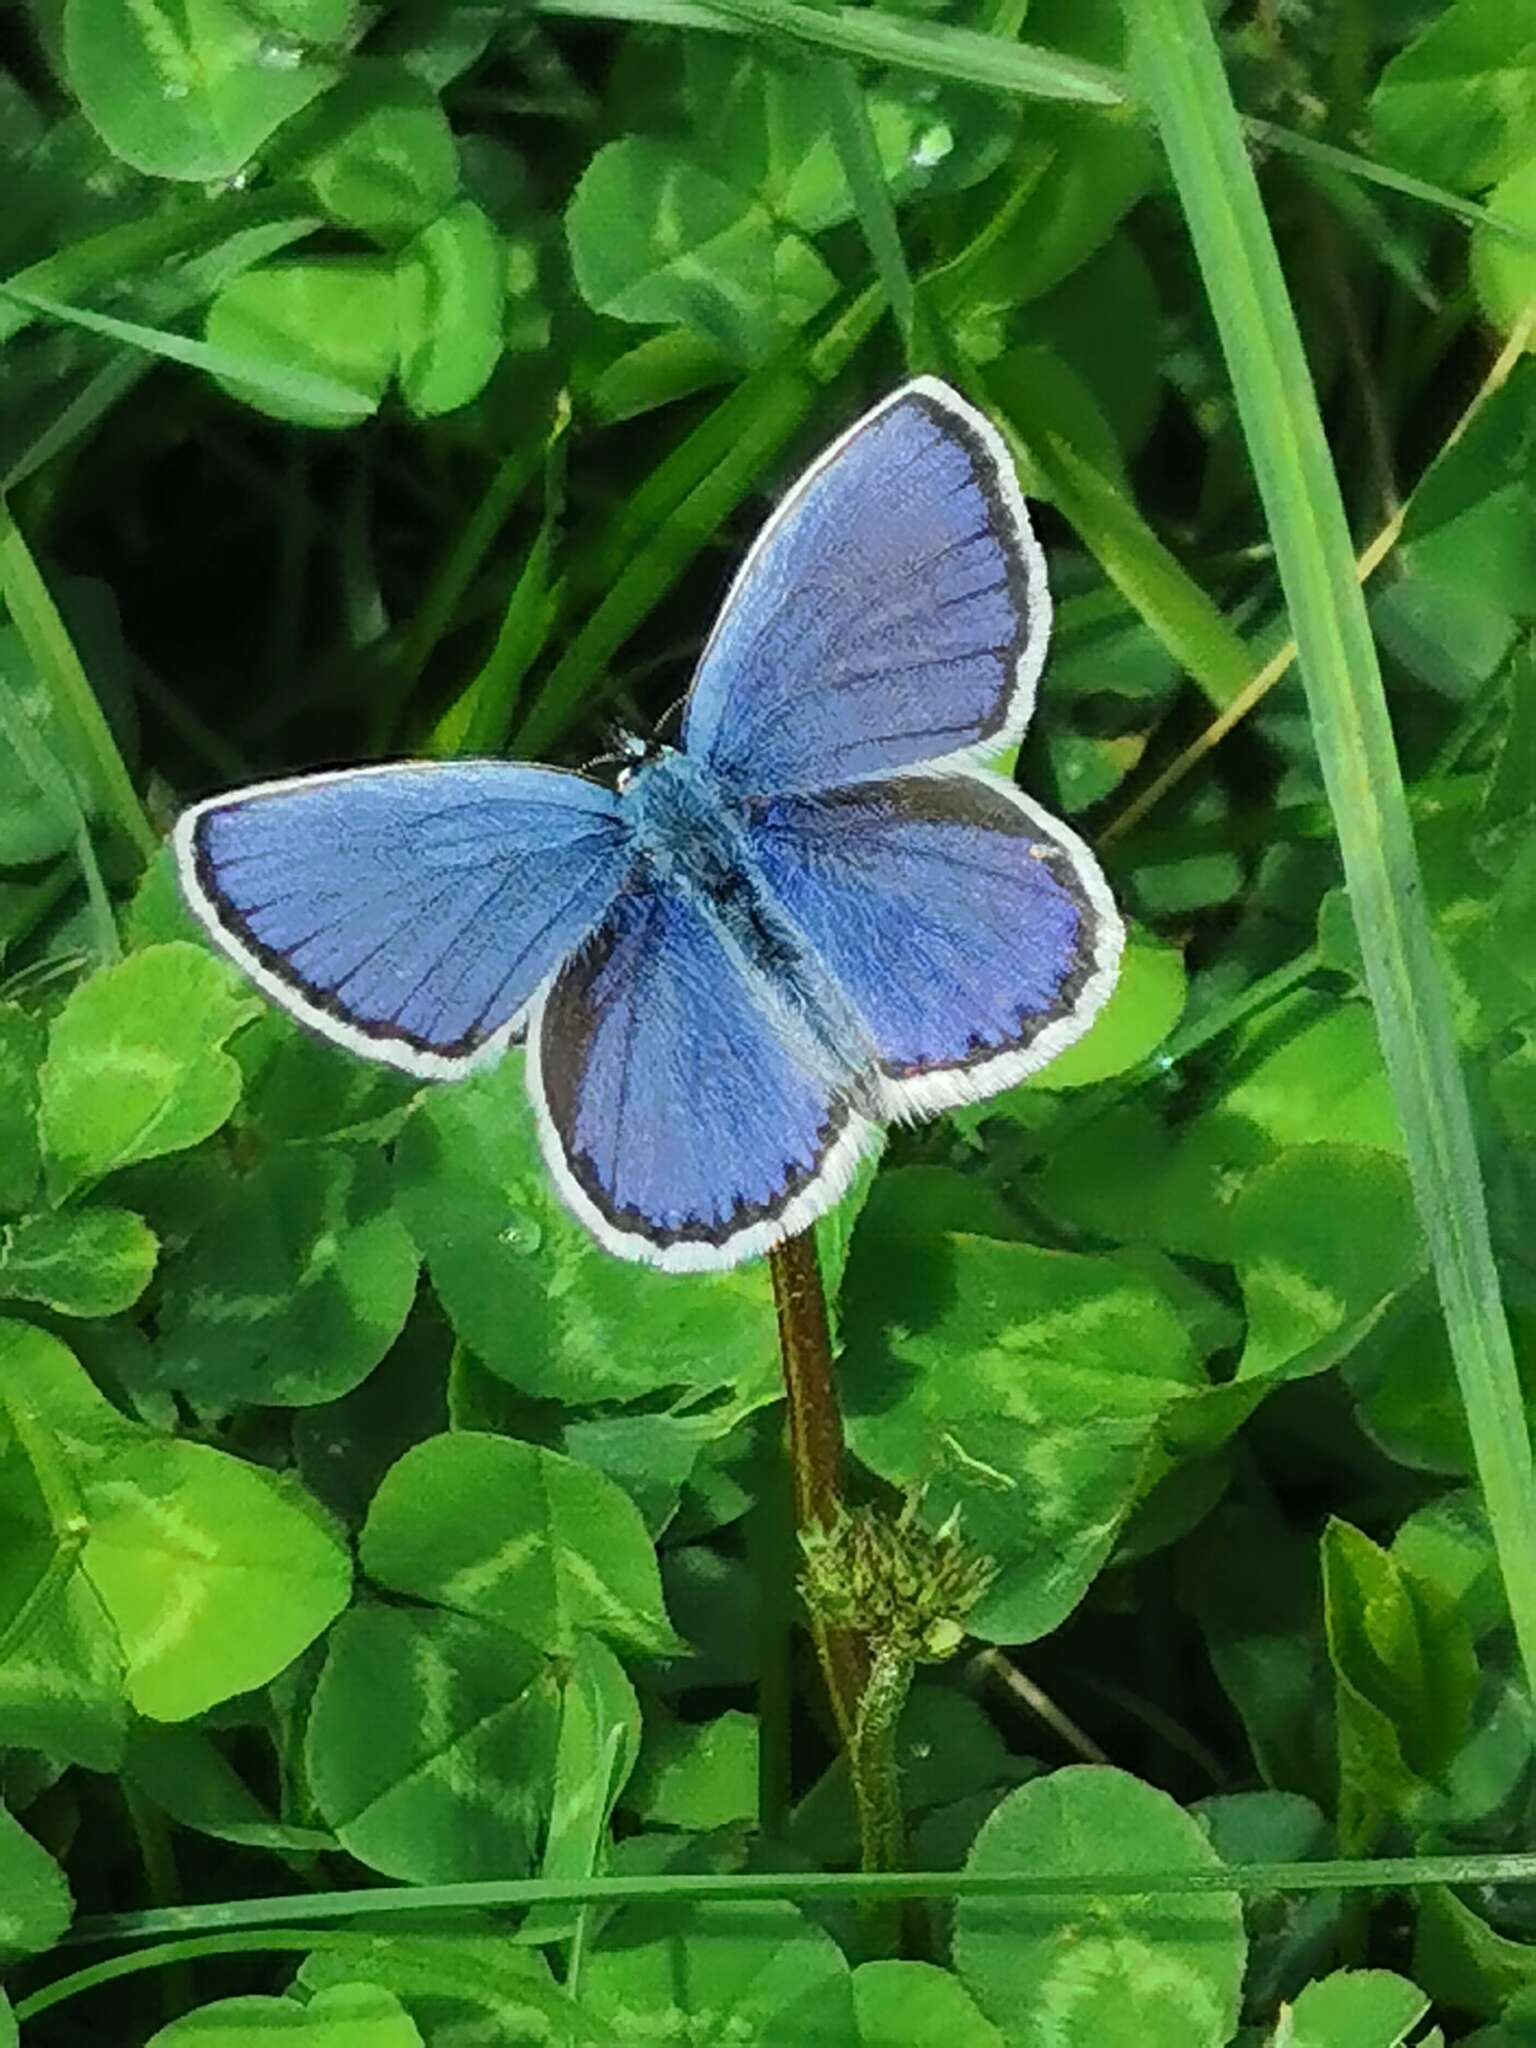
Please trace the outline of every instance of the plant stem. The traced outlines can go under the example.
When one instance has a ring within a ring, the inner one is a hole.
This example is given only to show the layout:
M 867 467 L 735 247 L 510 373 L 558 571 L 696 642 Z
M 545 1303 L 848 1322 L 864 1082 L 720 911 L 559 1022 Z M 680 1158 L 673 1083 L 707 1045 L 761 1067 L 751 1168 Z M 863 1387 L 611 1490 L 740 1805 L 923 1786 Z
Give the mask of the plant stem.
M 842 1504 L 843 1428 L 833 1377 L 829 1321 L 813 1232 L 807 1231 L 776 1246 L 770 1256 L 787 1406 L 789 1453 L 796 1527 L 800 1532 L 831 1527 Z M 851 1752 L 869 1668 L 864 1646 L 851 1631 L 830 1629 L 813 1619 L 813 1637 L 842 1741 Z
M 842 1501 L 843 1429 L 832 1376 L 829 1322 L 813 1234 L 807 1231 L 774 1247 L 770 1257 L 788 1410 L 791 1467 L 797 1525 L 831 1527 Z
M 882 1644 L 875 1649 L 859 1705 L 849 1759 L 859 1819 L 862 1869 L 867 1873 L 894 1872 L 905 1867 L 906 1833 L 896 1749 L 896 1730 L 910 1690 L 915 1666 L 910 1656 L 897 1646 Z
M 848 1760 L 860 1834 L 861 1870 L 866 1875 L 900 1873 L 907 1865 L 907 1835 L 897 1748 L 897 1731 L 916 1669 L 909 1648 L 886 1641 L 871 1645 L 869 1674 L 860 1699 Z M 878 1955 L 923 1957 L 928 1947 L 925 1918 L 919 1900 L 873 1899 L 859 1901 L 865 1935 Z
M 1052 1698 L 998 1648 L 993 1647 L 977 1652 L 971 1667 L 973 1672 L 995 1678 L 1084 1762 L 1095 1765 L 1110 1764 L 1110 1757 Z

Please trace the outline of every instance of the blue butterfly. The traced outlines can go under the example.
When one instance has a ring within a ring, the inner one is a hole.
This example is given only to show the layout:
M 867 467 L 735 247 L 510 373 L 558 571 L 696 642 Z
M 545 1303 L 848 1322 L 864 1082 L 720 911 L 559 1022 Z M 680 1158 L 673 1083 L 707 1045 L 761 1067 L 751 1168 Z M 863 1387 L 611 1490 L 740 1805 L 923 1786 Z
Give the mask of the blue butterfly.
M 527 1079 L 543 1151 L 561 1195 L 607 1249 L 675 1271 L 719 1269 L 763 1252 L 834 1205 L 886 1121 L 929 1115 L 1016 1084 L 1081 1035 L 1113 988 L 1124 934 L 1102 873 L 1080 840 L 978 762 L 1023 733 L 1051 619 L 1045 568 L 1005 446 L 994 427 L 940 381 L 918 377 L 877 405 L 819 457 L 770 518 L 732 584 L 687 696 L 680 746 L 636 749 L 611 790 L 577 773 L 517 762 L 405 763 L 271 782 L 198 804 L 180 818 L 174 840 L 185 895 L 218 944 L 275 1000 L 329 1039 L 419 1077 L 451 1078 L 485 1067 L 526 1034 Z

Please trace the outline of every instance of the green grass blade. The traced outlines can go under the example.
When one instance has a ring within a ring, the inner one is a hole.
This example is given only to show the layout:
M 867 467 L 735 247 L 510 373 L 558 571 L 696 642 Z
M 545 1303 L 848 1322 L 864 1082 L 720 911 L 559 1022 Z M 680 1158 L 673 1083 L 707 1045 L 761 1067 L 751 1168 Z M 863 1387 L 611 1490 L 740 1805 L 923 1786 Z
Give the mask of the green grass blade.
M 984 376 L 978 371 L 965 377 L 985 411 L 1001 422 L 1026 475 L 1037 472 L 1055 504 L 1109 579 L 1215 707 L 1222 710 L 1237 698 L 1262 663 L 1247 643 L 1146 522 L 1134 501 L 1040 418 L 1019 421 L 987 396 Z
M 559 1881 L 542 1878 L 462 1882 L 420 1887 L 392 1885 L 85 1916 L 63 1938 L 67 1947 L 183 1936 L 168 1946 L 189 1954 L 191 1941 L 228 1944 L 303 1941 L 297 1929 L 327 1922 L 599 1904 L 730 1902 L 777 1898 L 809 1903 L 854 1899 L 1005 1897 L 1016 1901 L 1210 1894 L 1253 1895 L 1343 1890 L 1421 1890 L 1445 1885 L 1536 1884 L 1536 1854 L 1516 1852 L 1413 1856 L 1093 1872 L 1068 1877 L 1021 1872 L 921 1871 L 882 1874 L 806 1871 L 608 1876 Z M 19 2008 L 21 2015 L 58 2001 L 61 1983 L 34 1994 L 39 2003 Z M 146 1966 L 132 1957 L 79 1973 L 98 1982 L 100 1970 Z
M 573 590 L 584 596 L 608 590 L 630 561 L 716 469 L 731 462 L 734 451 L 762 413 L 776 408 L 775 392 L 796 382 L 804 355 L 804 345 L 797 338 L 787 350 L 734 385 L 619 506 L 614 508 L 588 546 L 573 551 L 570 575 Z M 869 324 L 879 316 L 878 294 L 867 295 Z
M 1536 249 L 1536 232 L 1495 214 L 1485 206 L 1354 151 L 1346 150 L 1256 117 L 1246 117 L 1242 126 L 1254 142 L 1328 171 L 1372 183 L 1448 213 L 1472 228 L 1486 228 L 1529 249 Z
M 854 67 L 842 61 L 820 67 L 820 85 L 827 103 L 830 130 L 873 264 L 900 330 L 909 369 L 914 368 L 914 325 L 917 307 L 912 277 L 907 263 L 894 207 L 885 181 L 863 91 Z
M 109 898 L 96 857 L 86 816 L 67 770 L 32 723 L 6 676 L 0 671 L 0 739 L 16 757 L 51 806 L 69 823 L 96 933 L 96 951 L 102 964 L 119 959 L 121 948 Z
M 145 282 L 157 318 L 166 319 L 210 296 L 221 284 L 311 232 L 316 222 L 307 216 L 282 213 L 236 229 L 202 253 L 189 256 L 171 268 L 155 271 Z M 13 490 L 87 433 L 134 389 L 155 366 L 142 352 L 115 350 L 14 459 L 11 467 L 0 479 L 0 492 Z M 0 299 L 0 321 L 25 309 L 15 298 L 9 307 Z M 11 288 L 14 293 L 21 281 L 13 280 Z
M 637 539 L 633 556 L 615 568 L 615 580 L 548 676 L 515 738 L 513 751 L 525 757 L 539 756 L 556 743 L 578 716 L 601 700 L 600 679 L 614 654 L 746 496 L 810 410 L 821 388 L 849 361 L 884 309 L 883 293 L 874 286 L 854 300 L 820 339 L 808 347 L 798 343 L 792 353 L 752 380 L 753 411 L 730 413 L 739 430 L 727 447 L 710 444 L 710 462 L 691 489 L 670 507 L 656 531 Z
M 810 396 L 789 382 L 766 394 L 777 402 L 757 416 L 731 455 L 697 486 L 627 564 L 552 668 L 515 738 L 513 752 L 526 757 L 541 756 L 557 743 L 576 719 L 594 709 L 609 693 L 602 684 L 615 654 L 736 508 L 809 408 Z
M 435 722 L 424 749 L 433 758 L 495 754 L 503 748 L 513 727 L 523 681 L 551 631 L 561 595 L 554 564 L 563 500 L 564 433 L 569 419 L 568 409 L 562 406 L 550 430 L 545 450 L 546 481 L 544 509 L 540 524 L 510 595 L 496 638 L 481 668 Z
M 450 629 L 470 587 L 521 496 L 539 472 L 545 454 L 544 440 L 530 438 L 501 459 L 480 499 L 447 550 L 432 577 L 418 610 L 403 634 L 394 666 L 382 695 L 388 699 L 388 716 L 382 722 L 391 727 L 441 641 Z
M 538 0 L 540 14 L 634 21 L 681 27 L 730 28 L 766 31 L 812 48 L 1012 93 L 1104 105 L 1119 105 L 1126 97 L 1126 84 L 1111 71 L 1044 49 L 950 25 L 905 19 L 868 6 L 817 7 L 798 0 L 705 0 L 705 4 L 690 4 L 690 0 Z
M 84 437 L 136 387 L 154 366 L 142 356 L 117 351 L 79 388 L 15 458 L 10 466 L 0 477 L 0 493 L 11 492 Z
M 57 707 L 64 730 L 73 733 L 98 791 L 102 812 L 146 861 L 158 849 L 159 839 L 144 812 L 109 725 L 25 539 L 4 500 L 0 498 L 0 595 L 35 667 Z
M 867 6 L 823 8 L 796 0 L 707 0 L 713 12 L 821 49 L 1030 96 L 1109 106 L 1121 104 L 1127 96 L 1125 82 L 1109 70 L 1050 50 L 943 23 L 914 21 Z
M 1536 1489 L 1523 1404 L 1493 1256 L 1470 1110 L 1429 923 L 1393 735 L 1349 532 L 1305 357 L 1204 0 L 1127 0 L 1134 75 L 1155 113 L 1210 297 L 1273 538 L 1380 1035 L 1440 1294 L 1478 1469 L 1528 1683 L 1536 1686 Z
M 287 224 L 289 240 L 324 225 L 319 215 L 295 206 L 293 192 L 273 191 L 257 194 L 226 194 L 199 204 L 160 207 L 142 219 L 123 223 L 67 246 L 2 280 L 16 296 L 0 304 L 0 344 L 9 340 L 41 316 L 26 297 L 74 301 L 100 287 L 142 277 L 165 264 L 182 261 L 246 231 Z
M 71 325 L 138 350 L 265 393 L 281 401 L 343 414 L 361 421 L 377 409 L 377 399 L 323 375 L 305 370 L 262 363 L 175 333 L 72 305 L 11 285 L 0 285 L 0 297 L 12 299 L 40 316 Z
M 761 29 L 822 50 L 1010 94 L 1111 106 L 1133 102 L 1132 83 L 1111 70 L 998 36 L 938 23 L 899 18 L 872 6 L 815 7 L 796 0 L 536 0 L 536 12 L 547 15 L 748 34 Z M 1528 248 L 1536 248 L 1536 233 L 1497 216 L 1485 206 L 1357 152 L 1335 146 L 1255 116 L 1243 120 L 1244 131 L 1255 143 L 1381 186 L 1452 215 L 1470 227 L 1485 227 Z

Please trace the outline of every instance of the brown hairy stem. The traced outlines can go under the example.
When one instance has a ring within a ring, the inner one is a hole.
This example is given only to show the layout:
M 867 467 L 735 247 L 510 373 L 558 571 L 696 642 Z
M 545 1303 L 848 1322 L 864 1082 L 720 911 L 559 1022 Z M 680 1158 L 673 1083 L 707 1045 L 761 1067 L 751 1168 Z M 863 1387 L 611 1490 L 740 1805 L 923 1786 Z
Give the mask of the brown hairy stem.
M 844 1436 L 833 1376 L 829 1320 L 813 1232 L 807 1231 L 775 1246 L 770 1254 L 788 1418 L 788 1438 L 796 1528 L 802 1533 L 831 1527 L 842 1504 Z M 813 1619 L 812 1634 L 844 1748 L 851 1745 L 868 1676 L 868 1656 L 862 1640 L 849 1630 L 830 1629 Z

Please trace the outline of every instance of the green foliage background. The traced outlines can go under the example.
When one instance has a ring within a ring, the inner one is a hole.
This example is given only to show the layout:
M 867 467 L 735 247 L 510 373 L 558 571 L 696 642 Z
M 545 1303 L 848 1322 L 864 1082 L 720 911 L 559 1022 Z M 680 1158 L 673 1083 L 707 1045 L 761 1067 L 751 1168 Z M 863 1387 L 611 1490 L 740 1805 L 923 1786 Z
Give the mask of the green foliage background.
M 1536 1719 L 1519 1645 L 1536 1646 L 1536 1527 L 1523 1412 L 1536 1387 L 1536 405 L 1536 5 L 1524 0 L 914 0 L 820 8 L 798 1 L 71 0 L 14 11 L 0 91 L 0 1954 L 0 2040 L 178 2048 L 451 2048 L 659 2041 L 739 2048 L 1355 2048 L 1536 2042 Z M 913 1867 L 937 1874 L 903 1938 L 853 1905 L 854 1810 L 796 1613 L 773 1307 L 765 1268 L 671 1280 L 612 1261 L 567 1220 L 538 1165 L 516 1057 L 481 1079 L 422 1092 L 302 1036 L 206 949 L 179 905 L 160 840 L 179 803 L 226 784 L 331 761 L 504 749 L 577 763 L 674 702 L 752 527 L 800 463 L 910 368 L 946 374 L 1004 426 L 1043 523 L 1060 622 L 1021 778 L 1099 844 L 1134 929 L 1121 990 L 1089 1038 L 1025 1088 L 891 1141 L 880 1168 L 822 1228 L 856 1497 L 950 1514 L 997 1565 L 966 1652 L 915 1687 L 900 1738 Z M 1406 836 L 1350 549 L 1357 551 L 1414 833 Z

